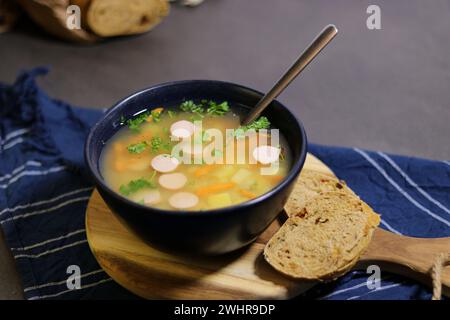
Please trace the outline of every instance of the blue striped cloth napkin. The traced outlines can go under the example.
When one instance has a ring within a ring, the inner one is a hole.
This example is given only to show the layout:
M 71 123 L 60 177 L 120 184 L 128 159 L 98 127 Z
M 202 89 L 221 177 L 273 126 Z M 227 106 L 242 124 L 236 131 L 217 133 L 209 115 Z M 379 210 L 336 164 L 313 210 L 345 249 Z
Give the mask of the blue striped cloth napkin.
M 23 281 L 24 294 L 27 299 L 134 299 L 138 298 L 114 282 L 99 266 L 89 250 L 84 227 L 84 214 L 93 186 L 86 174 L 82 152 L 85 137 L 91 125 L 101 116 L 101 112 L 72 106 L 64 102 L 51 99 L 35 84 L 35 77 L 46 73 L 48 69 L 38 68 L 21 74 L 13 85 L 0 84 L 0 223 Z M 424 237 L 437 237 L 450 236 L 450 162 L 428 160 L 390 155 L 380 152 L 370 152 L 364 150 L 311 145 L 309 151 L 321 159 L 363 199 L 382 215 L 381 227 L 400 234 Z M 368 275 L 361 271 L 354 271 L 332 283 L 317 286 L 300 297 L 326 299 L 431 299 L 430 290 L 415 282 L 395 275 L 382 273 L 381 286 L 377 289 L 369 289 L 366 284 Z M 81 274 L 81 288 L 76 290 L 69 289 L 66 281 L 71 273 L 70 265 L 79 266 Z

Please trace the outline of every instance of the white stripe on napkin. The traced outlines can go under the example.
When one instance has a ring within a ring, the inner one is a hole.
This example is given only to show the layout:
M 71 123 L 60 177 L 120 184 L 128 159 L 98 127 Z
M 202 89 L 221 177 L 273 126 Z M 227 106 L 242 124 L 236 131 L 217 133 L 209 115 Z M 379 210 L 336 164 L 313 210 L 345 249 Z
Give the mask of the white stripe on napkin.
M 401 233 L 400 232 L 396 230 L 388 224 L 385 220 L 381 219 L 381 224 L 385 226 L 388 230 L 396 234 L 401 235 L 403 234 Z
M 48 287 L 61 285 L 67 283 L 67 279 L 65 280 L 63 280 L 55 282 L 51 282 L 43 284 L 25 288 L 24 291 L 24 292 L 28 292 L 34 290 L 43 288 Z M 97 274 L 105 271 L 103 269 L 99 269 L 94 271 L 80 275 L 80 279 L 87 277 L 91 275 Z
M 318 299 L 322 300 L 336 295 L 342 293 L 350 291 L 367 286 L 367 279 L 365 279 L 362 283 L 355 285 L 351 287 L 341 289 L 333 292 L 327 295 L 320 298 Z M 385 276 L 387 277 L 383 277 L 378 281 L 385 281 L 393 277 L 391 276 Z
M 335 291 L 327 295 L 320 298 L 320 300 L 326 299 L 328 298 L 339 294 L 342 293 L 356 289 L 366 286 L 367 286 L 367 280 L 364 280 L 364 282 L 357 285 L 355 285 L 351 287 L 346 288 Z
M 72 247 L 82 244 L 87 243 L 87 240 L 85 239 L 83 240 L 77 241 L 70 244 L 69 244 L 59 247 L 45 251 L 38 254 L 22 254 L 14 255 L 15 260 L 16 259 L 23 258 L 37 258 L 53 253 Z
M 437 200 L 435 199 L 419 186 L 394 162 L 389 156 L 381 152 L 377 153 L 386 160 L 396 171 L 400 173 L 405 180 L 412 186 L 418 190 L 423 196 L 450 215 L 450 210 Z
M 367 153 L 357 148 L 352 148 L 362 156 L 379 171 L 388 182 L 393 186 L 407 199 L 415 206 L 435 219 L 441 222 L 450 227 L 450 222 L 431 211 L 422 205 L 414 199 L 404 190 L 387 174 L 385 170 L 378 165 Z
M 9 174 L 5 174 L 5 175 L 0 177 L 0 181 L 2 181 L 6 179 L 9 179 L 15 175 L 22 171 L 28 166 L 42 167 L 41 166 L 43 165 L 39 162 L 35 161 L 30 160 L 32 161 L 28 161 L 24 164 L 16 168 Z
M 39 210 L 19 215 L 14 216 L 0 221 L 0 225 L 10 221 L 28 217 L 42 214 L 57 210 L 67 205 L 69 205 L 76 202 L 85 201 L 89 200 L 90 196 L 83 196 L 85 197 L 80 197 L 68 200 L 53 207 L 47 209 Z
M 22 128 L 24 129 L 19 129 L 9 133 L 9 134 L 6 135 L 4 140 L 0 140 L 0 145 L 2 145 L 6 143 L 9 140 L 18 136 L 23 135 L 29 132 L 30 132 L 30 128 Z
M 34 300 L 41 299 L 50 298 L 58 296 L 71 292 L 85 289 L 93 287 L 106 282 L 112 281 L 112 279 L 111 278 L 107 278 L 91 284 L 83 286 L 82 285 L 80 289 L 70 289 L 66 290 L 53 294 L 44 295 L 40 296 L 34 296 L 28 299 L 30 300 Z
M 53 173 L 61 171 L 67 168 L 66 166 L 57 166 L 59 167 L 54 167 L 49 169 L 40 171 L 36 170 L 31 170 L 23 171 L 9 180 L 6 184 L 0 185 L 0 189 L 4 189 L 8 188 L 11 184 L 17 181 L 21 178 L 25 176 L 33 176 L 46 175 L 50 173 Z
M 24 251 L 28 250 L 33 249 L 40 246 L 56 241 L 71 237 L 72 236 L 85 232 L 85 229 L 83 228 L 66 234 L 61 236 L 46 240 L 32 245 L 21 248 L 11 248 L 11 250 L 16 251 Z
M 38 206 L 54 202 L 68 196 L 94 189 L 91 187 L 85 187 L 87 188 L 82 188 L 78 189 L 65 193 L 53 198 L 36 202 L 17 206 L 12 208 L 5 208 L 4 210 L 0 211 L 0 216 L 5 213 L 8 212 L 14 212 L 20 209 L 25 209 L 31 207 Z
M 354 300 L 366 295 L 377 292 L 389 289 L 396 287 L 397 287 L 403 284 L 403 282 L 394 284 L 386 286 L 385 286 L 378 288 L 376 288 L 364 294 L 357 296 L 353 296 L 347 299 L 348 300 Z
M 11 148 L 18 144 L 19 144 L 25 141 L 23 138 L 20 137 L 6 144 L 4 144 L 3 149 L 4 150 L 6 150 Z

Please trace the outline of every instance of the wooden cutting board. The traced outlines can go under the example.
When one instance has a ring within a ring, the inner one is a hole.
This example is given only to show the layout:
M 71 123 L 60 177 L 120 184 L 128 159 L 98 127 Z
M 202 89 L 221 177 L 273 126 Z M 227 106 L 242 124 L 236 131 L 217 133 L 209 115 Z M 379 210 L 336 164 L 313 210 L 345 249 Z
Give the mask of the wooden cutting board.
M 176 256 L 159 251 L 149 246 L 122 225 L 110 211 L 95 189 L 90 199 L 86 214 L 86 233 L 91 250 L 102 268 L 118 283 L 139 296 L 150 299 L 164 298 L 177 299 L 285 299 L 294 297 L 312 287 L 316 282 L 295 281 L 280 274 L 267 264 L 262 255 L 265 244 L 278 229 L 285 219 L 283 214 L 252 244 L 246 248 L 221 257 L 192 258 Z M 382 273 L 386 271 L 402 274 L 430 285 L 429 271 L 437 254 L 450 251 L 450 238 L 426 239 L 400 236 L 378 228 L 368 249 L 355 268 L 365 268 L 373 263 L 379 265 Z M 305 168 L 334 176 L 333 172 L 324 164 L 309 153 L 305 163 Z M 444 294 L 450 295 L 450 271 L 448 267 L 442 274 Z

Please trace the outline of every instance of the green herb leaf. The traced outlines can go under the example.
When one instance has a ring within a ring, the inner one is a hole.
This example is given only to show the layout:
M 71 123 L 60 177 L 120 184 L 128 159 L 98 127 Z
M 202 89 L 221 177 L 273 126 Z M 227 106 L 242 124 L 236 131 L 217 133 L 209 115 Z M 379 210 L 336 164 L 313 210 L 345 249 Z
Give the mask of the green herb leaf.
M 126 123 L 130 129 L 136 132 L 140 132 L 140 128 L 141 124 L 145 122 L 147 118 L 151 115 L 151 113 L 147 111 L 140 114 L 131 119 L 127 119 Z
M 121 185 L 119 189 L 120 193 L 126 196 L 128 196 L 142 189 L 147 188 L 155 188 L 156 184 L 152 181 L 153 177 L 149 180 L 148 180 L 141 178 L 136 180 L 132 180 L 126 185 Z
M 151 114 L 153 122 L 157 123 L 160 122 L 161 118 L 161 116 L 162 112 L 152 111 L 151 110 Z
M 208 114 L 213 115 L 221 116 L 228 112 L 230 109 L 228 102 L 225 101 L 219 104 L 213 101 L 209 101 L 207 111 Z
M 164 140 L 160 137 L 153 137 L 150 142 L 151 150 L 154 153 L 158 152 L 161 148 L 167 151 L 171 150 L 171 145 L 170 141 L 162 141 Z
M 184 102 L 180 105 L 180 109 L 185 112 L 190 112 L 194 113 L 201 114 L 204 112 L 204 109 L 202 105 L 198 105 L 193 102 L 192 100 L 189 100 Z
M 146 148 L 148 146 L 147 142 L 143 141 L 144 142 L 135 143 L 137 144 L 132 144 L 127 147 L 128 152 L 130 153 L 139 154 L 143 152 Z
M 162 139 L 159 137 L 153 137 L 151 140 L 150 144 L 152 152 L 155 153 L 161 148 L 162 143 Z
M 228 102 L 225 101 L 219 104 L 211 100 L 202 99 L 199 103 L 194 103 L 194 101 L 190 100 L 184 102 L 180 105 L 180 109 L 185 112 L 195 113 L 197 118 L 204 118 L 203 112 L 204 113 L 206 108 L 206 113 L 210 115 L 216 115 L 221 116 L 228 112 L 230 109 Z
M 270 123 L 267 117 L 262 116 L 247 125 L 242 127 L 244 130 L 245 131 L 250 130 L 248 129 L 253 129 L 257 131 L 263 129 L 267 129 L 270 127 Z
M 234 130 L 234 133 L 235 137 L 240 138 L 244 136 L 247 131 L 252 129 L 256 131 L 263 129 L 269 129 L 270 127 L 270 123 L 267 117 L 262 116 L 245 126 L 242 126 Z

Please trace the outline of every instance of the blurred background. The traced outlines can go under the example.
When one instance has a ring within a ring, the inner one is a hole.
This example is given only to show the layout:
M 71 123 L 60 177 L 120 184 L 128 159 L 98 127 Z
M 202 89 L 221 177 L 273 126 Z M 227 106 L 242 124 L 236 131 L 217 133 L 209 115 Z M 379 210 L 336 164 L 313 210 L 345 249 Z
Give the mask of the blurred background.
M 0 35 L 0 82 L 12 82 L 19 71 L 41 65 L 52 66 L 52 72 L 42 80 L 42 87 L 53 97 L 81 106 L 100 108 L 108 107 L 121 98 L 139 89 L 161 82 L 185 79 L 217 79 L 236 82 L 263 91 L 268 90 L 299 53 L 326 24 L 335 23 L 341 32 L 332 43 L 279 98 L 297 114 L 305 124 L 310 141 L 324 144 L 350 146 L 436 159 L 450 159 L 450 149 L 450 0 L 436 0 L 429 2 L 418 0 L 372 1 L 350 0 L 278 0 L 207 0 L 195 8 L 172 4 L 170 14 L 150 32 L 140 36 L 117 38 L 90 45 L 79 45 L 55 39 L 27 19 L 22 19 L 14 31 Z M 381 30 L 370 30 L 366 27 L 367 7 L 371 4 L 378 4 L 381 10 Z
M 235 82 L 263 91 L 267 91 L 305 47 L 326 24 L 334 23 L 340 32 L 336 38 L 326 49 L 279 98 L 302 120 L 306 127 L 310 142 L 330 145 L 349 146 L 442 160 L 450 160 L 450 0 L 395 0 L 385 1 L 341 0 L 337 1 L 325 0 L 206 0 L 198 6 L 188 7 L 176 2 L 171 2 L 170 13 L 157 6 L 158 15 L 142 22 L 149 25 L 152 30 L 143 34 L 101 40 L 90 34 L 84 38 L 64 40 L 48 33 L 49 26 L 33 16 L 33 8 L 22 14 L 17 23 L 11 30 L 0 35 L 0 82 L 12 83 L 20 71 L 43 65 L 51 66 L 51 72 L 39 82 L 50 96 L 80 106 L 94 108 L 106 108 L 125 96 L 139 89 L 163 82 L 186 79 L 216 79 Z M 14 270 L 8 261 L 0 258 L 0 298 L 17 294 Z M 368 5 L 377 4 L 381 10 L 381 30 L 369 30 L 366 25 Z M 58 3 L 57 0 L 41 0 L 36 2 Z

